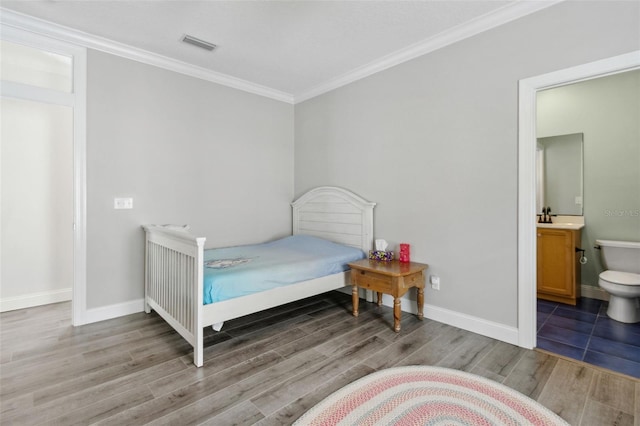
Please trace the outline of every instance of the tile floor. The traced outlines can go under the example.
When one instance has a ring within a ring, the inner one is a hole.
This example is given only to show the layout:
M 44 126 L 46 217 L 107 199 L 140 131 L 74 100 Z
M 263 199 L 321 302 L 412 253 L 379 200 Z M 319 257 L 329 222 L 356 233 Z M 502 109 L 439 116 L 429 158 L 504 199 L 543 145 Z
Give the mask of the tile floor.
M 632 324 L 624 324 L 610 319 L 606 314 L 608 302 L 595 299 L 581 298 L 575 306 L 542 300 L 537 300 L 537 347 L 558 354 L 629 375 L 640 379 L 640 323 Z

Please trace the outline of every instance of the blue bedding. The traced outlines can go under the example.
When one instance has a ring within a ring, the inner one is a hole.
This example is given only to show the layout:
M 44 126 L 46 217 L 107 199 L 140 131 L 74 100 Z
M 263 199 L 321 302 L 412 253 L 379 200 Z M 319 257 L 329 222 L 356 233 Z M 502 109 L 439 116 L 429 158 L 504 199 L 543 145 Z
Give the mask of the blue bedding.
M 204 250 L 204 304 L 208 304 L 263 291 L 348 270 L 347 263 L 364 258 L 365 254 L 362 250 L 306 235 L 295 235 L 267 243 L 226 248 Z

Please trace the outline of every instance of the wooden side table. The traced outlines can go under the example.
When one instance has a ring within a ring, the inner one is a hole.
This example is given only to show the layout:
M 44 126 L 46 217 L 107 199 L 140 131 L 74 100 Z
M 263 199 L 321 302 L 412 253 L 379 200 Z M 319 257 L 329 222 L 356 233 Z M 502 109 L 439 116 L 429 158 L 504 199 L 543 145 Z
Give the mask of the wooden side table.
M 377 292 L 377 302 L 379 307 L 382 303 L 382 293 L 390 294 L 394 299 L 394 331 L 400 332 L 401 306 L 400 298 L 412 287 L 417 287 L 417 298 L 418 318 L 423 320 L 424 290 L 425 280 L 423 271 L 428 268 L 428 265 L 415 262 L 401 263 L 396 260 L 388 262 L 365 259 L 347 264 L 351 269 L 353 315 L 358 317 L 359 301 L 358 287 L 364 288 Z

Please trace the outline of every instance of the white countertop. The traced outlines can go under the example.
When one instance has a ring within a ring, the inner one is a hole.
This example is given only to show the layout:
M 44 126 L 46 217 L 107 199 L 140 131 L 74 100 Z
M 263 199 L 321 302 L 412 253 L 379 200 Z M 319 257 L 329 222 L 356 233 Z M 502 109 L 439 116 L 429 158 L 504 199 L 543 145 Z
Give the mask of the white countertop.
M 537 227 L 541 228 L 564 229 L 577 230 L 583 229 L 585 225 L 583 216 L 565 216 L 559 215 L 557 216 L 552 216 L 551 218 L 553 223 L 536 223 Z
M 576 223 L 538 223 L 536 224 L 538 228 L 546 228 L 563 229 L 578 230 L 583 229 L 585 225 L 584 224 Z

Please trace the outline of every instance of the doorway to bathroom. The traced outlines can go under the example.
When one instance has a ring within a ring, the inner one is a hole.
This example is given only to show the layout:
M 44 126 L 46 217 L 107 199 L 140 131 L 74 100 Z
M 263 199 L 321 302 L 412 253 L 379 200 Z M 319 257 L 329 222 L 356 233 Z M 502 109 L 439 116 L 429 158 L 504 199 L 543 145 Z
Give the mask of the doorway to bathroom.
M 636 106 L 635 119 L 608 124 L 613 125 L 604 138 L 596 134 L 608 130 L 593 128 L 597 123 L 588 123 L 587 129 L 570 122 L 572 112 L 567 109 L 568 95 L 579 89 L 581 84 L 590 84 L 598 89 L 602 97 L 609 90 L 613 99 L 634 95 L 637 104 L 638 94 L 637 77 L 640 73 L 640 51 L 628 54 L 520 81 L 519 118 L 519 218 L 518 259 L 520 345 L 527 347 L 538 347 L 608 368 L 627 363 L 626 374 L 640 376 L 640 330 L 638 325 L 624 325 L 610 320 L 606 315 L 606 296 L 597 286 L 597 275 L 601 271 L 597 253 L 592 249 L 596 238 L 634 239 L 632 233 L 640 231 L 637 225 L 638 218 L 629 217 L 627 221 L 637 223 L 634 231 L 623 235 L 603 235 L 603 229 L 615 233 L 619 223 L 613 224 L 614 218 L 612 211 L 635 211 L 640 201 L 631 196 L 614 199 L 615 195 L 634 181 L 640 186 L 638 156 L 638 136 L 620 144 L 622 150 L 634 146 L 636 151 L 627 151 L 626 158 L 636 162 L 635 170 L 625 178 L 623 167 L 610 167 L 597 173 L 590 175 L 596 166 L 611 161 L 616 148 L 607 145 L 619 143 L 625 138 L 620 133 L 622 127 L 634 127 L 638 131 L 637 121 L 638 111 Z M 585 168 L 584 199 L 574 201 L 584 201 L 586 226 L 583 230 L 582 246 L 586 251 L 588 261 L 583 270 L 582 297 L 575 307 L 536 299 L 536 227 L 534 218 L 536 213 L 536 157 L 537 137 L 553 134 L 584 133 L 585 147 Z M 543 97 L 548 97 L 547 107 L 558 109 L 549 113 L 552 123 L 546 123 L 547 129 L 541 129 L 537 118 L 546 116 L 544 112 L 538 113 L 538 103 Z M 635 90 L 617 92 L 612 82 L 615 77 L 636 81 Z M 604 101 L 595 106 L 595 115 L 606 116 L 611 108 Z M 601 139 L 601 147 L 592 144 Z M 586 113 L 578 110 L 577 116 Z M 599 345 L 589 347 L 589 342 Z

